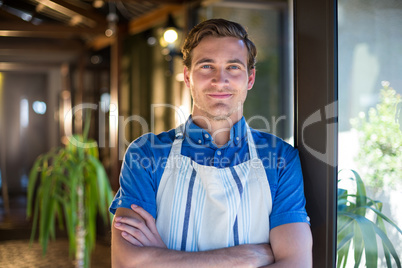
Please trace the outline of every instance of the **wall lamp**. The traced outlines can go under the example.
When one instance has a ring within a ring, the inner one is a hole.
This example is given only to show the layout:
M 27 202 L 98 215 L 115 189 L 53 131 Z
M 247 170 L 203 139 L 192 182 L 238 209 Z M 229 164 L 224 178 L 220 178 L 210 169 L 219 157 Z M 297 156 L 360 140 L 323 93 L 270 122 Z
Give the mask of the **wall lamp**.
M 169 73 L 173 75 L 173 58 L 176 56 L 182 56 L 180 48 L 181 42 L 182 32 L 181 28 L 177 26 L 171 14 L 169 14 L 167 22 L 165 27 L 163 27 L 161 33 L 160 37 L 159 42 L 162 48 L 162 53 L 164 56 L 165 60 L 169 62 Z
M 182 32 L 181 28 L 177 26 L 171 14 L 170 15 L 169 13 L 167 22 L 165 27 L 163 27 L 161 36 L 159 41 L 162 48 L 162 54 L 166 56 L 167 55 L 174 56 L 178 55 L 182 55 L 179 48 L 181 41 Z M 172 60 L 168 57 L 165 59 L 169 61 Z

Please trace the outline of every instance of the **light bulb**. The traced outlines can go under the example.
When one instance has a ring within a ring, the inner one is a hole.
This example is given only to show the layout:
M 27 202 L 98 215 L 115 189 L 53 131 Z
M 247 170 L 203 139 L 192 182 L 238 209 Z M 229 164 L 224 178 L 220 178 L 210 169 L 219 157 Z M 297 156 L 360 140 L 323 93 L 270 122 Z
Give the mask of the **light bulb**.
M 169 29 L 166 31 L 165 32 L 163 36 L 166 42 L 171 43 L 175 42 L 178 39 L 178 35 L 176 31 L 177 30 Z

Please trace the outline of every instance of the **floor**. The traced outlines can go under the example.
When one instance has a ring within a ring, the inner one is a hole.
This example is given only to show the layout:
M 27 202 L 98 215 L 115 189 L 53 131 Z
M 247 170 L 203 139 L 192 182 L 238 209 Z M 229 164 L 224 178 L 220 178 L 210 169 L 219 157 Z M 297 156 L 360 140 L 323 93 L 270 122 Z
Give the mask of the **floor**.
M 42 247 L 37 243 L 30 245 L 28 240 L 20 240 L 0 241 L 0 267 L 5 268 L 45 268 L 49 267 L 68 268 L 74 268 L 74 264 L 73 260 L 69 258 L 68 247 L 68 241 L 65 239 L 60 239 L 50 243 L 48 251 L 44 257 L 42 254 Z M 102 268 L 110 267 L 110 247 L 106 245 L 98 243 L 93 254 L 92 253 L 91 267 Z
M 30 245 L 29 239 L 31 230 L 31 222 L 25 218 L 25 207 L 26 201 L 24 196 L 10 197 L 10 213 L 6 213 L 0 197 L 0 268 L 46 268 L 48 267 L 73 268 L 74 264 L 73 260 L 69 258 L 69 250 L 68 240 L 66 234 L 62 232 L 57 232 L 56 237 L 56 241 L 50 241 L 47 254 L 43 257 L 41 247 L 37 241 Z M 98 234 L 98 238 L 96 246 L 91 259 L 91 267 L 102 268 L 106 268 L 111 267 L 110 262 L 110 234 L 106 231 L 102 234 Z

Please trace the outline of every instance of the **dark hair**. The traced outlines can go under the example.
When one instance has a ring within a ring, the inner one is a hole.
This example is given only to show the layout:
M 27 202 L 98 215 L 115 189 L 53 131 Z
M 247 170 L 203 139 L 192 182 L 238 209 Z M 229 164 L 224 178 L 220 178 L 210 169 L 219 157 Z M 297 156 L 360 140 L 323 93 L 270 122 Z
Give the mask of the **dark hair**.
M 186 67 L 190 69 L 191 68 L 192 54 L 192 50 L 200 43 L 202 39 L 208 36 L 219 37 L 234 37 L 239 39 L 243 41 L 247 48 L 248 54 L 248 60 L 247 65 L 249 71 L 255 67 L 257 50 L 253 42 L 248 38 L 248 34 L 246 30 L 239 24 L 235 22 L 230 21 L 223 19 L 211 19 L 200 23 L 193 28 L 189 33 L 186 39 L 182 48 L 183 58 L 183 62 Z

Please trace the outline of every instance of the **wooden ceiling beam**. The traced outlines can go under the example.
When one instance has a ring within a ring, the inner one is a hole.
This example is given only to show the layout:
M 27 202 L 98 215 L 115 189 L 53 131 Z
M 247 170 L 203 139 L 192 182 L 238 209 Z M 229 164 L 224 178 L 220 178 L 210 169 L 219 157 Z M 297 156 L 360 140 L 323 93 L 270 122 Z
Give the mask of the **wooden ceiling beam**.
M 86 36 L 84 35 L 93 36 L 99 34 L 103 34 L 105 30 L 105 27 L 88 28 L 68 26 L 49 24 L 34 25 L 23 21 L 19 21 L 5 22 L 0 21 L 0 36 L 27 37 L 36 37 L 59 38 L 70 38 L 76 36 Z
M 54 69 L 61 68 L 61 63 L 39 63 L 13 62 L 0 62 L 0 71 L 25 71 L 33 73 L 38 72 L 42 72 Z
M 113 37 L 107 37 L 104 35 L 99 35 L 88 43 L 87 46 L 87 47 L 97 51 L 112 45 L 115 40 L 116 39 L 112 36 Z
M 127 33 L 131 35 L 144 31 L 153 27 L 167 20 L 168 14 L 174 14 L 179 13 L 183 11 L 184 7 L 183 5 L 166 5 L 152 11 L 145 15 L 139 17 L 131 21 L 128 26 Z M 103 35 L 98 36 L 88 43 L 88 47 L 89 47 L 95 50 L 99 50 L 111 45 L 114 41 L 113 37 L 109 38 Z
M 10 51 L 14 51 L 21 50 L 19 51 L 28 50 L 43 50 L 48 51 L 73 50 L 84 49 L 84 44 L 81 40 L 77 39 L 66 39 L 68 40 L 60 39 L 53 39 L 49 40 L 48 38 L 26 38 L 24 37 L 20 38 L 6 37 L 2 37 L 0 44 L 0 55 L 5 55 L 4 50 Z
M 83 17 L 85 17 L 94 21 L 99 25 L 106 25 L 107 22 L 106 17 L 95 12 L 97 11 L 91 7 L 93 6 L 88 5 L 87 4 L 88 8 L 82 8 L 63 0 L 51 0 L 51 2 L 53 2 L 60 6 L 61 6 L 74 12 L 82 16 Z
M 175 14 L 179 13 L 183 11 L 184 7 L 183 5 L 165 5 L 153 11 L 152 11 L 145 15 L 139 17 L 129 23 L 129 27 L 128 30 L 129 34 L 135 34 L 151 28 L 157 25 L 166 21 L 169 14 Z
M 148 2 L 152 2 L 154 4 L 158 4 L 175 5 L 179 5 L 190 2 L 195 1 L 193 0 L 160 0 L 151 0 Z M 133 0 L 121 0 L 121 2 L 133 2 Z M 105 2 L 116 1 L 114 0 L 105 0 Z

